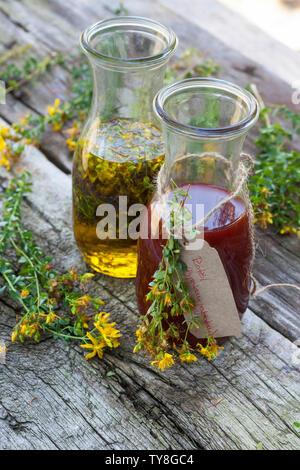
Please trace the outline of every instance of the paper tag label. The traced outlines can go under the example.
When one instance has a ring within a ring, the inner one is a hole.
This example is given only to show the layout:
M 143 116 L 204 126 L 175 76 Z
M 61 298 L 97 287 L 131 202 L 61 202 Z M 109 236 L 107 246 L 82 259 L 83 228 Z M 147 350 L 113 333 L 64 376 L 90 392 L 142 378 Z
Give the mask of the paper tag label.
M 210 328 L 210 332 L 215 337 L 238 336 L 242 333 L 242 327 L 230 285 L 225 271 L 222 262 L 216 249 L 213 248 L 203 239 L 203 247 L 199 250 L 192 251 L 183 248 L 181 251 L 181 258 L 185 263 L 188 269 L 184 274 L 184 279 L 188 287 L 189 292 L 195 303 L 193 314 L 195 318 L 206 318 Z M 197 338 L 203 338 L 206 336 L 201 328 L 191 327 L 190 332 Z M 189 315 L 185 313 L 185 318 L 189 320 Z

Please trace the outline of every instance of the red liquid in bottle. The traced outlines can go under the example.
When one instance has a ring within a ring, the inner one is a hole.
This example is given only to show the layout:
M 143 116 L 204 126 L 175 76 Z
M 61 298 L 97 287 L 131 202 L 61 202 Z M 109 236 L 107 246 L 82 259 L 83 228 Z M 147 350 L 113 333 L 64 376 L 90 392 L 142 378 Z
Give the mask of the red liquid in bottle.
M 248 215 L 244 202 L 240 198 L 236 198 L 223 205 L 209 218 L 204 227 L 204 239 L 217 250 L 228 278 L 233 294 L 237 309 L 240 315 L 246 310 L 249 301 L 250 283 L 249 269 L 252 257 L 252 247 Z M 154 273 L 157 269 L 162 257 L 162 245 L 166 244 L 167 240 L 162 238 L 154 239 L 150 238 L 151 217 L 156 225 L 159 218 L 157 207 L 157 203 L 154 199 L 145 212 L 142 224 L 146 224 L 148 216 L 148 239 L 139 238 L 138 247 L 138 267 L 136 283 L 136 290 L 138 306 L 141 315 L 145 315 L 150 305 L 144 298 L 149 291 L 149 284 L 152 280 Z M 223 188 L 206 184 L 191 184 L 188 194 L 192 198 L 186 200 L 195 223 L 196 204 L 204 204 L 204 215 L 214 208 L 217 204 L 228 196 L 228 192 Z M 184 317 L 174 317 L 179 328 L 181 340 L 184 338 L 186 327 L 183 323 Z M 194 347 L 199 340 L 189 333 L 187 341 Z M 187 186 L 182 186 L 183 190 L 187 190 Z

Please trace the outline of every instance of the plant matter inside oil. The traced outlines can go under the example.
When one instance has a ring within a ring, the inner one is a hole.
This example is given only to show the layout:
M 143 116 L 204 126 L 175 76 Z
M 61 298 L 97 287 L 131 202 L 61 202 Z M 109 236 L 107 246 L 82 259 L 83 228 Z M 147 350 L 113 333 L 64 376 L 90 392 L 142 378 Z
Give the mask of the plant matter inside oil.
M 116 277 L 136 277 L 137 257 L 136 240 L 128 239 L 119 239 L 119 196 L 127 196 L 127 208 L 136 203 L 145 204 L 150 200 L 154 188 L 153 181 L 164 159 L 164 148 L 161 133 L 152 123 L 122 119 L 118 119 L 103 123 L 96 121 L 90 126 L 88 134 L 82 137 L 75 153 L 73 171 L 73 215 L 74 231 L 77 243 L 87 263 L 97 271 Z M 116 238 L 99 239 L 96 229 L 100 219 L 96 214 L 98 206 L 102 204 L 111 204 L 115 207 L 117 225 Z M 134 218 L 128 216 L 128 224 Z

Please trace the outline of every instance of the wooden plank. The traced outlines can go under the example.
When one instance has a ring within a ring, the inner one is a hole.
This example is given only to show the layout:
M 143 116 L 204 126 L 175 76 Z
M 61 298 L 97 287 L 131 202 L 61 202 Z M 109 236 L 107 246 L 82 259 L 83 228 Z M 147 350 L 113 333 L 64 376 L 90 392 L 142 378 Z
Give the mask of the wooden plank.
M 254 269 L 254 275 L 259 283 L 260 287 L 266 285 L 274 283 L 282 283 L 289 282 L 296 285 L 300 285 L 300 244 L 296 237 L 288 237 L 285 243 L 286 247 L 281 245 L 282 237 L 274 236 L 269 230 L 269 235 L 260 230 L 256 230 L 256 243 L 257 245 Z M 252 298 L 250 304 L 251 308 L 270 325 L 288 338 L 294 341 L 300 338 L 300 325 L 299 292 L 291 288 L 275 288 L 265 292 L 261 296 Z
M 0 336 L 8 345 L 7 364 L 0 367 L 0 448 L 38 448 L 189 449 L 194 448 L 217 449 L 255 449 L 257 442 L 262 441 L 265 449 L 300 449 L 300 441 L 291 423 L 300 420 L 300 399 L 299 370 L 292 360 L 297 348 L 290 342 L 299 337 L 299 318 L 296 298 L 289 291 L 268 292 L 260 299 L 253 299 L 245 317 L 243 338 L 227 343 L 225 352 L 213 363 L 202 362 L 192 366 L 179 365 L 166 373 L 160 373 L 150 367 L 146 359 L 132 354 L 135 327 L 138 321 L 133 280 L 117 280 L 97 275 L 93 285 L 94 291 L 105 300 L 107 310 L 111 311 L 124 335 L 121 347 L 100 361 L 94 360 L 87 364 L 78 347 L 48 339 L 39 345 L 9 345 L 9 333 L 14 321 L 15 305 L 5 298 L 0 306 Z M 25 210 L 26 226 L 34 232 L 37 239 L 46 252 L 54 255 L 56 266 L 64 271 L 67 266 L 86 269 L 74 243 L 71 225 L 71 179 L 50 163 L 37 149 L 30 149 L 23 163 L 33 174 L 34 192 L 28 198 Z M 4 2 L 0 0 L 0 32 L 11 29 L 6 41 L 12 41 L 14 36 L 27 42 L 37 42 L 46 55 L 51 49 L 72 48 L 77 41 L 78 32 L 103 14 L 111 15 L 120 2 L 100 3 L 93 0 L 76 2 L 57 0 L 50 2 Z M 134 0 L 125 5 L 133 13 L 158 18 L 179 32 L 182 49 L 188 45 L 210 49 L 222 68 L 222 77 L 246 84 L 253 78 L 262 91 L 264 98 L 285 103 L 289 87 L 276 76 L 227 47 L 216 38 L 155 2 L 138 2 Z M 289 282 L 299 281 L 299 258 L 294 239 L 280 239 L 271 233 L 262 237 L 258 254 L 256 274 L 261 283 L 278 280 Z M 42 114 L 49 103 L 49 90 L 39 86 L 34 97 L 28 90 L 21 102 L 11 96 L 6 117 L 30 108 Z M 68 94 L 68 74 L 59 70 L 52 75 L 55 83 L 53 97 L 59 92 L 62 99 Z M 0 177 L 4 179 L 8 176 L 1 168 Z M 114 376 L 106 377 L 108 371 L 116 372 Z
M 243 337 L 227 343 L 224 353 L 213 363 L 202 361 L 193 366 L 179 365 L 166 373 L 161 373 L 150 367 L 147 359 L 132 354 L 135 327 L 138 320 L 134 298 L 134 282 L 97 275 L 93 289 L 106 301 L 105 308 L 112 313 L 123 333 L 122 344 L 120 348 L 106 355 L 103 361 L 94 360 L 87 364 L 78 346 L 66 346 L 49 338 L 39 345 L 8 345 L 7 364 L 1 371 L 1 398 L 3 419 L 0 426 L 2 448 L 12 448 L 16 445 L 25 448 L 59 448 L 168 449 L 195 448 L 218 449 L 254 449 L 260 440 L 266 449 L 299 449 L 300 441 L 291 424 L 300 417 L 300 371 L 291 362 L 297 347 L 248 310 L 243 320 L 244 330 Z M 70 195 L 70 178 L 55 167 L 36 149 L 31 149 L 21 165 L 33 173 L 33 194 L 29 196 L 25 211 L 26 224 L 34 233 L 43 248 L 54 255 L 56 265 L 64 269 L 68 266 L 83 267 L 82 261 L 72 239 Z M 8 342 L 8 334 L 14 320 L 14 315 L 6 298 L 2 310 L 1 338 Z M 106 378 L 107 371 L 113 371 L 116 375 Z M 1 178 L 7 176 L 1 168 Z M 217 405 L 219 398 L 225 399 Z

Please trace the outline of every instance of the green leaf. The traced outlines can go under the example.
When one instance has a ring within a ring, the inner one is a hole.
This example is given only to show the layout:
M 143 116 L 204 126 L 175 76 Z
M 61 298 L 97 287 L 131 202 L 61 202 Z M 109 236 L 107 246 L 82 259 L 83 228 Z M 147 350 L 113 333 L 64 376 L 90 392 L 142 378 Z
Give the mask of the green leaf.
M 116 373 L 112 371 L 108 371 L 106 374 L 106 378 L 107 377 L 115 376 L 116 374 Z
M 2 295 L 2 294 L 6 289 L 6 285 L 5 285 L 1 287 L 0 290 L 0 295 Z

